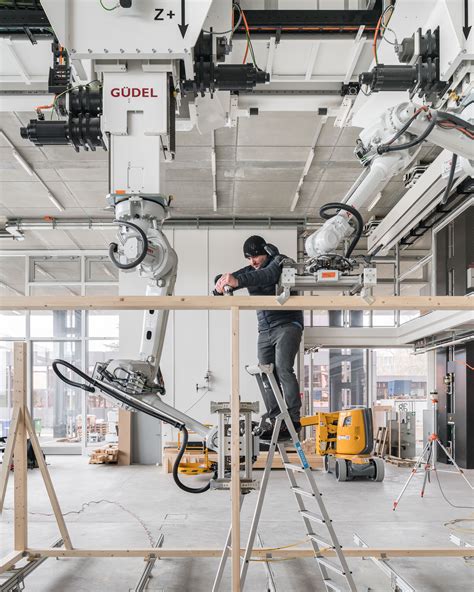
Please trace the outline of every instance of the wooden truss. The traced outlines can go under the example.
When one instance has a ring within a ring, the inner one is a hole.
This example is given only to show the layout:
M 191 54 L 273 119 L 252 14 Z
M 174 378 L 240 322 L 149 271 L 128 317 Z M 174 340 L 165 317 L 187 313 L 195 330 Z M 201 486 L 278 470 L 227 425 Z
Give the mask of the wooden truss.
M 155 557 L 220 557 L 223 549 L 193 549 L 149 548 L 127 549 L 79 549 L 73 547 L 33 425 L 26 403 L 26 342 L 17 342 L 14 347 L 14 392 L 12 421 L 3 462 L 0 484 L 0 511 L 2 511 L 12 455 L 14 459 L 14 551 L 0 559 L 0 573 L 10 570 L 23 557 L 34 559 L 44 557 L 143 557 L 147 559 Z M 0 310 L 65 310 L 69 309 L 96 310 L 144 309 L 207 310 L 231 310 L 231 467 L 231 524 L 232 534 L 231 557 L 232 592 L 240 592 L 240 557 L 244 552 L 240 545 L 239 417 L 240 388 L 239 383 L 240 366 L 239 355 L 239 310 L 280 308 L 273 297 L 257 297 L 239 296 L 218 298 L 205 296 L 177 296 L 157 297 L 137 296 L 115 297 L 72 297 L 59 298 L 29 297 L 3 298 L 0 302 Z M 296 296 L 290 298 L 282 307 L 288 309 L 327 310 L 405 310 L 412 309 L 424 311 L 439 310 L 474 310 L 473 299 L 466 297 L 438 296 L 426 297 L 380 297 L 368 299 L 343 296 Z M 27 476 L 27 438 L 29 434 L 65 548 L 29 548 L 28 543 Z M 404 548 L 355 548 L 344 548 L 346 557 L 371 557 L 382 559 L 398 557 L 474 557 L 474 547 Z M 314 553 L 311 548 L 298 549 L 254 549 L 253 558 L 284 558 L 311 557 Z M 332 557 L 334 550 L 321 550 L 322 555 Z

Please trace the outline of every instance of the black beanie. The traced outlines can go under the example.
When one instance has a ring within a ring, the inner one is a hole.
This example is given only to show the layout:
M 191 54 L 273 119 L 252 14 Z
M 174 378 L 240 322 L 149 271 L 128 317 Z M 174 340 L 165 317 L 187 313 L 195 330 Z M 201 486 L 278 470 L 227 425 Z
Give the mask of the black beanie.
M 262 237 L 257 235 L 253 235 L 247 239 L 244 243 L 243 247 L 243 251 L 245 258 L 267 254 L 265 248 L 267 243 Z

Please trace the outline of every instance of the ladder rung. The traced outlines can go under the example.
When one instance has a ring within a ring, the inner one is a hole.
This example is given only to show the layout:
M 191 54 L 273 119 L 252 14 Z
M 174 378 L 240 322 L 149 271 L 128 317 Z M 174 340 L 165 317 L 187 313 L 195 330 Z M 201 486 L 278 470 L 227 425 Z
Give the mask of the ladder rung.
M 289 463 L 283 463 L 285 469 L 300 472 L 304 472 L 305 470 L 302 466 L 296 465 Z
M 310 520 L 323 524 L 325 523 L 325 520 L 319 515 L 310 511 L 306 510 L 303 510 L 299 512 L 302 516 Z
M 296 495 L 304 496 L 306 497 L 315 498 L 315 497 L 314 493 L 303 490 L 301 487 L 297 486 L 292 486 L 291 489 Z
M 335 592 L 342 592 L 341 588 L 340 588 L 333 583 L 332 580 L 328 579 L 324 579 L 326 580 L 323 580 L 325 585 L 326 585 L 326 589 L 329 589 Z
M 308 533 L 308 537 L 312 540 L 316 542 L 324 547 L 327 547 L 333 549 L 335 548 L 333 544 L 322 537 L 315 533 Z
M 338 574 L 342 576 L 346 576 L 347 574 L 337 565 L 323 557 L 316 557 L 316 560 L 322 565 L 328 569 L 330 569 Z

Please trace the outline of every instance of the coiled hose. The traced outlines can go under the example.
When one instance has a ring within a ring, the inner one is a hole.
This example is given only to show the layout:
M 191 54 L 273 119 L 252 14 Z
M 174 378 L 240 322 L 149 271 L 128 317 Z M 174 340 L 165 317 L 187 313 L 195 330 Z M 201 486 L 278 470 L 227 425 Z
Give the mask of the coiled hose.
M 124 270 L 132 269 L 139 265 L 143 261 L 147 254 L 148 246 L 148 240 L 144 231 L 137 225 L 125 220 L 114 220 L 114 223 L 125 226 L 134 230 L 139 234 L 143 244 L 142 252 L 140 254 L 136 259 L 131 262 L 123 265 L 115 256 L 118 250 L 118 244 L 114 242 L 109 244 L 109 256 L 114 265 L 119 269 Z
M 344 257 L 349 258 L 362 235 L 364 224 L 362 217 L 358 211 L 354 207 L 347 204 L 336 202 L 331 202 L 324 205 L 320 208 L 320 214 L 321 218 L 328 220 L 337 214 L 341 210 L 349 212 L 355 219 L 357 223 L 356 233 L 347 250 Z M 330 210 L 337 210 L 337 212 L 329 213 Z

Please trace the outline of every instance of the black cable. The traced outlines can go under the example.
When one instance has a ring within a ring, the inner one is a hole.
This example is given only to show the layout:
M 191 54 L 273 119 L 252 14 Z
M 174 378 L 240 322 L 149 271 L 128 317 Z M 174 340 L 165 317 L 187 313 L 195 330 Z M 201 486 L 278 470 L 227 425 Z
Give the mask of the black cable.
M 328 214 L 328 211 L 334 209 L 346 211 L 353 215 L 357 223 L 356 233 L 344 256 L 349 258 L 362 235 L 364 224 L 362 217 L 358 211 L 353 207 L 347 204 L 335 202 L 331 202 L 322 206 L 319 213 L 322 218 L 327 220 L 333 217 L 337 213 Z
M 57 376 L 61 380 L 65 383 L 75 388 L 78 388 L 87 392 L 93 393 L 95 392 L 95 388 L 83 383 L 78 383 L 69 379 L 59 371 L 58 366 L 62 365 L 68 368 L 73 372 L 79 375 L 80 377 L 89 382 L 94 383 L 93 379 L 87 375 L 79 369 L 65 360 L 55 359 L 52 363 L 52 367 L 53 371 Z
M 200 488 L 192 488 L 185 485 L 180 481 L 178 471 L 181 460 L 185 452 L 188 442 L 188 432 L 184 424 L 181 428 L 181 432 L 183 437 L 180 448 L 174 463 L 172 472 L 174 481 L 179 488 L 188 493 L 198 494 L 210 490 L 210 481 L 204 486 Z
M 58 377 L 64 382 L 75 388 L 79 388 L 88 392 L 95 392 L 96 388 L 125 405 L 132 408 L 137 411 L 140 411 L 152 417 L 165 423 L 169 424 L 178 429 L 182 428 L 183 424 L 147 407 L 143 407 L 134 401 L 118 393 L 104 384 L 92 378 L 70 363 L 60 359 L 55 359 L 52 364 L 53 370 Z M 57 368 L 61 365 L 65 366 L 95 387 L 94 388 L 87 385 L 75 382 L 69 379 L 61 373 Z
M 462 127 L 471 132 L 474 132 L 474 124 L 473 124 L 466 120 L 456 116 L 454 114 L 442 111 L 437 111 L 437 117 L 438 121 L 449 121 L 461 127 Z
M 423 132 L 412 140 L 404 144 L 392 145 L 382 145 L 377 148 L 377 153 L 380 154 L 391 152 L 399 151 L 411 148 L 419 144 L 425 140 L 434 128 L 437 122 L 437 113 L 438 112 L 434 111 L 430 122 Z
M 451 161 L 451 165 L 448 179 L 444 194 L 442 199 L 440 205 L 446 204 L 450 194 L 454 180 L 454 176 L 458 155 L 453 153 Z
M 137 225 L 125 220 L 115 220 L 113 222 L 133 229 L 138 232 L 142 240 L 143 246 L 142 251 L 138 257 L 133 261 L 127 264 L 122 264 L 119 260 L 114 257 L 118 250 L 118 244 L 113 242 L 109 244 L 109 256 L 113 264 L 118 268 L 122 270 L 127 270 L 132 269 L 139 265 L 143 261 L 147 254 L 148 246 L 148 240 L 144 231 Z
M 402 135 L 411 125 L 415 119 L 416 119 L 423 109 L 418 109 L 409 119 L 400 130 L 396 132 L 396 134 L 384 145 L 390 145 Z
M 464 506 L 453 504 L 446 496 L 441 486 L 441 482 L 440 482 L 438 474 L 438 471 L 435 469 L 434 471 L 441 494 L 445 501 L 451 506 L 458 509 L 474 509 L 474 506 Z
M 184 424 L 173 420 L 165 416 L 146 407 L 142 407 L 134 402 L 114 391 L 86 374 L 72 364 L 63 360 L 57 359 L 52 362 L 53 372 L 64 382 L 69 385 L 90 392 L 95 392 L 95 388 L 84 384 L 78 383 L 69 379 L 59 371 L 58 366 L 63 365 L 80 376 L 85 380 L 115 399 L 132 408 L 179 429 L 183 435 L 183 441 L 173 466 L 173 478 L 177 486 L 184 491 L 190 493 L 202 493 L 210 489 L 210 482 L 202 488 L 192 488 L 188 487 L 181 482 L 178 475 L 178 467 L 185 452 L 188 441 L 188 432 Z

